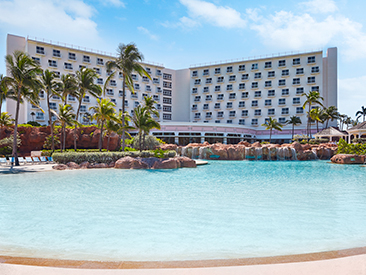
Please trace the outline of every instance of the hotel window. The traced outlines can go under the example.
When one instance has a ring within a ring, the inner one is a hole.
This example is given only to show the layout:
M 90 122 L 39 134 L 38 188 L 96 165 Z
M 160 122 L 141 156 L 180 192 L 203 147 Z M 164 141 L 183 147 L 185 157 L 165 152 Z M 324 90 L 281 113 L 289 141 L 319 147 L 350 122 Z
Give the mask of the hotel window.
M 110 80 L 110 86 L 116 86 L 117 84 L 116 80 Z M 148 87 L 148 86 L 147 85 L 147 87 Z
M 91 56 L 83 55 L 83 62 L 90 63 L 90 57 Z
M 275 71 L 269 71 L 268 74 L 268 78 L 275 77 Z
M 135 74 L 131 74 L 131 77 L 133 81 L 138 81 L 138 76 Z
M 269 122 L 269 118 L 265 118 L 264 122 L 265 120 L 265 124 L 268 124 Z
M 261 79 L 262 78 L 261 73 L 262 72 L 257 72 L 256 74 L 255 72 L 254 79 Z
M 258 70 L 258 63 L 253 63 L 251 67 L 251 70 Z
M 316 67 L 311 67 L 311 73 L 319 73 L 320 69 L 319 71 L 319 66 L 314 66 Z
M 230 111 L 229 113 L 229 117 L 235 117 L 236 115 L 236 111 L 234 110 L 235 111 Z
M 36 64 L 40 65 L 41 61 L 41 59 L 37 57 L 32 57 L 32 59 Z
M 84 95 L 83 102 L 88 103 L 90 102 L 90 97 L 86 95 L 85 97 Z M 69 100 L 70 98 L 72 96 L 69 96 Z M 72 100 L 75 100 L 75 96 L 74 99 Z
M 286 96 L 289 95 L 289 90 L 287 87 L 286 89 L 282 89 L 282 96 Z
M 137 82 L 136 84 L 135 82 L 134 87 L 135 90 L 139 90 L 140 88 L 140 86 Z
M 304 68 L 297 68 L 296 71 L 296 75 L 300 75 L 304 74 Z
M 87 67 L 83 65 L 79 65 L 79 69 L 81 70 L 82 69 Z
M 248 116 L 248 110 L 242 110 L 241 116 L 245 117 Z
M 233 108 L 233 103 L 231 102 L 227 102 L 226 107 L 226 108 L 230 109 L 228 108 Z
M 204 93 L 208 93 L 209 91 L 209 87 L 204 87 L 203 90 Z
M 48 65 L 51 67 L 57 67 L 57 61 L 53 60 L 48 60 Z
M 142 81 L 145 82 L 149 82 L 149 78 L 146 76 L 142 76 Z
M 171 74 L 163 73 L 163 79 L 171 81 L 172 79 L 172 75 Z
M 229 75 L 229 81 L 231 82 L 236 80 L 236 76 L 235 75 L 231 75 L 230 77 Z
M 283 98 L 279 99 L 278 104 L 281 105 L 285 105 L 286 103 L 286 99 L 285 98 L 281 99 Z
M 261 91 L 255 91 L 254 97 L 257 97 L 255 98 L 260 97 L 261 97 Z
M 61 53 L 60 50 L 53 49 L 53 56 L 56 57 L 61 57 Z
M 239 65 L 239 72 L 244 71 L 245 71 L 245 65 Z
M 299 97 L 297 98 L 293 98 L 293 104 L 300 104 L 300 98 Z
M 239 86 L 239 90 L 241 90 L 245 89 L 245 83 L 240 83 Z
M 255 126 L 258 125 L 258 119 L 252 119 L 251 124 L 251 125 Z
M 257 110 L 255 110 L 254 115 L 257 116 L 261 116 L 261 110 L 259 109 Z
M 145 90 L 145 91 L 150 92 L 151 92 L 151 86 L 150 85 L 146 85 Z M 111 85 L 114 86 L 116 85 Z
M 163 75 L 162 74 L 161 70 L 157 69 L 156 71 L 156 75 L 159 76 Z
M 50 109 L 55 110 L 57 110 L 57 106 L 56 103 L 52 102 L 48 103 L 50 104 Z
M 224 112 L 223 111 L 219 111 L 217 114 L 217 118 L 222 118 L 224 116 Z
M 228 66 L 226 71 L 228 72 L 226 73 L 232 73 L 233 71 L 233 67 L 232 66 Z
M 212 95 L 206 95 L 205 101 L 206 100 L 207 101 L 211 101 L 212 99 Z
M 268 110 L 268 115 L 275 115 L 275 109 L 273 108 L 269 109 Z
M 265 69 L 272 68 L 272 62 L 270 61 L 266 62 L 265 63 L 264 69 L 265 67 Z
M 159 95 L 153 95 L 154 102 L 155 101 L 159 101 L 160 100 Z
M 197 71 L 192 71 L 192 77 L 197 77 L 198 75 L 198 71 L 196 70 Z
M 101 69 L 99 68 L 94 68 L 95 72 L 100 75 L 101 75 Z
M 209 104 L 204 104 L 203 106 L 203 110 L 208 110 L 209 108 Z
M 249 78 L 249 74 L 242 74 L 241 80 L 248 80 Z
M 114 93 L 113 89 L 106 89 L 106 91 L 107 95 L 112 96 L 114 95 Z
M 45 52 L 44 47 L 36 46 L 36 53 L 39 54 L 43 54 L 44 56 Z
M 308 77 L 307 83 L 309 83 L 307 84 L 315 83 L 315 76 L 311 76 L 313 77 Z
M 163 120 L 171 120 L 171 114 L 167 114 L 163 113 Z
M 211 118 L 212 116 L 212 112 L 206 112 L 206 118 Z
M 286 60 L 279 60 L 278 63 L 278 67 L 285 67 L 286 65 Z
M 281 113 L 282 115 L 286 115 L 289 114 L 289 108 L 282 108 Z
M 235 99 L 236 97 L 236 93 L 230 93 L 229 95 L 229 99 Z
M 217 83 L 222 83 L 224 81 L 224 77 L 222 76 L 217 78 Z
M 272 81 L 265 81 L 265 86 L 266 88 L 271 87 L 272 87 Z
M 166 112 L 171 112 L 172 111 L 172 107 L 170 106 L 163 105 L 163 111 Z
M 60 96 L 54 95 L 52 97 L 53 100 L 59 100 L 62 98 L 58 97 Z
M 221 91 L 221 86 L 215 86 L 215 91 Z
M 56 71 L 53 71 L 54 77 L 56 78 L 60 78 L 61 75 L 60 72 Z
M 239 104 L 239 108 L 244 108 L 245 106 L 245 101 L 240 101 Z
M 252 107 L 258 107 L 258 101 L 257 100 L 253 100 L 251 104 Z
M 103 79 L 102 78 L 98 78 L 97 80 L 97 84 L 98 84 L 102 85 L 103 83 Z
M 294 78 L 293 81 L 293 85 L 300 85 L 300 78 Z
M 36 119 L 39 120 L 44 120 L 44 113 L 42 112 L 37 112 L 36 115 Z
M 220 109 L 220 103 L 215 103 L 214 108 L 216 109 Z
M 245 125 L 245 119 L 239 119 L 239 125 Z
M 228 84 L 226 88 L 227 91 L 229 91 L 233 90 L 233 85 L 232 84 Z
M 140 104 L 137 100 L 136 102 L 135 100 L 134 105 L 135 108 L 139 106 Z
M 206 80 L 206 84 L 211 84 L 212 82 L 212 78 L 207 78 Z
M 116 105 L 117 105 L 116 101 L 117 100 L 112 98 L 111 101 L 113 103 Z
M 308 64 L 315 63 L 315 56 L 311 56 L 309 57 L 308 58 Z
M 72 64 L 70 63 L 66 63 L 65 61 L 64 66 L 64 68 L 70 70 L 74 69 L 73 68 Z
M 271 106 L 272 104 L 272 100 L 270 99 L 266 99 L 265 102 L 265 106 Z
M 296 88 L 296 94 L 298 95 L 302 95 L 304 92 L 304 88 L 303 87 L 300 87 Z
M 85 105 L 81 105 L 80 108 L 80 112 L 86 112 L 87 110 L 87 109 Z
M 233 122 L 234 121 L 230 119 L 225 122 L 228 124 L 232 124 Z
M 251 88 L 253 89 L 254 88 L 258 88 L 258 82 L 252 82 Z
M 285 76 L 289 76 L 289 69 L 284 69 L 286 70 L 282 70 L 282 74 L 280 75 Z
M 97 65 L 104 65 L 104 60 L 101 58 L 97 58 Z
M 218 120 L 215 120 L 215 123 L 220 123 L 222 121 Z
M 300 65 L 300 58 L 294 58 L 293 61 L 293 65 Z
M 73 101 L 77 100 L 76 99 L 75 96 L 71 95 L 68 95 L 68 100 Z M 85 98 L 84 96 L 83 100 Z
M 312 88 L 311 86 L 311 91 L 315 91 L 319 92 L 319 86 L 313 86 Z
M 44 92 L 42 89 L 39 93 L 39 97 L 42 98 L 44 98 L 45 93 Z
M 286 80 L 284 79 L 280 79 L 278 82 L 278 86 L 285 86 L 286 84 Z
M 192 88 L 192 94 L 197 94 L 198 90 L 197 88 Z
M 170 82 L 163 81 L 163 87 L 166 88 L 172 88 L 172 83 Z
M 170 98 L 163 97 L 163 103 L 166 104 L 172 104 L 172 99 Z M 199 97 L 200 99 L 200 96 Z
M 74 53 L 70 53 L 69 51 L 68 55 L 68 59 L 70 60 L 74 60 L 75 62 L 76 58 L 76 54 Z
M 296 110 L 296 114 L 303 114 L 304 110 L 303 107 L 297 107 Z
M 217 100 L 223 100 L 224 98 L 224 94 L 218 94 L 217 96 Z
M 159 84 L 160 83 L 159 78 L 153 78 L 153 83 L 155 84 Z
M 201 96 L 195 96 L 194 100 L 195 102 L 199 102 L 201 100 Z
M 249 93 L 247 92 L 242 92 L 242 94 L 241 98 L 248 98 L 249 97 Z
M 197 104 L 193 104 L 192 107 L 192 111 L 198 110 L 197 109 Z
M 279 118 L 279 123 L 283 124 L 286 123 L 286 118 Z
M 215 74 L 220 74 L 221 72 L 221 68 L 215 68 Z
M 275 96 L 275 90 L 268 90 L 268 97 Z
M 204 69 L 203 71 L 203 75 L 206 76 L 210 75 L 209 74 L 209 69 Z

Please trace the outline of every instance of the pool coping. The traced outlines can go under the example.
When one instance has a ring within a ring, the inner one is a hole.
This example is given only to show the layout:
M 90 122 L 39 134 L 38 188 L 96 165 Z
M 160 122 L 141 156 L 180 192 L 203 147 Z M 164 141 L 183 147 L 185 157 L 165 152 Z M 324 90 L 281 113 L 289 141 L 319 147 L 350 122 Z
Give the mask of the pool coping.
M 0 255 L 0 264 L 5 264 L 24 265 L 44 267 L 72 268 L 77 269 L 153 269 L 176 268 L 196 268 L 219 267 L 241 266 L 256 265 L 281 264 L 304 262 L 327 260 L 366 254 L 366 247 L 358 247 L 356 248 L 346 249 L 322 252 L 288 255 L 263 257 L 226 259 L 202 260 L 168 261 L 96 261 L 74 260 L 68 260 L 44 258 L 4 256 Z

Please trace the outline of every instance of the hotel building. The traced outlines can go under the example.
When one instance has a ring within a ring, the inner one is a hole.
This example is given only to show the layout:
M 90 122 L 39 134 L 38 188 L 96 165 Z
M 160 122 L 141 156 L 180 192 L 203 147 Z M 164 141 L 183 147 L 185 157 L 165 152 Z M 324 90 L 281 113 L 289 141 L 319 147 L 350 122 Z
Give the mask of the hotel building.
M 213 63 L 195 66 L 180 70 L 167 69 L 161 64 L 149 62 L 141 63 L 150 74 L 152 80 L 137 74 L 132 75 L 134 82 L 135 94 L 126 89 L 126 111 L 132 114 L 134 108 L 140 104 L 145 96 L 152 96 L 157 103 L 161 130 L 152 130 L 153 134 L 169 142 L 184 145 L 190 142 L 211 142 L 236 143 L 242 140 L 265 140 L 269 138 L 269 131 L 262 125 L 270 117 L 274 118 L 284 125 L 283 131 L 273 131 L 273 140 L 286 141 L 291 140 L 292 126 L 285 123 L 293 115 L 301 118 L 302 124 L 295 127 L 295 134 L 306 134 L 307 113 L 302 107 L 306 99 L 302 94 L 311 91 L 318 91 L 324 99 L 323 103 L 324 107 L 337 106 L 337 48 L 329 48 L 326 52 L 318 51 L 284 54 L 220 63 Z M 75 46 L 36 39 L 28 38 L 7 34 L 7 54 L 11 54 L 16 50 L 25 51 L 45 69 L 55 72 L 58 77 L 64 74 L 73 74 L 82 67 L 93 68 L 100 77 L 95 82 L 103 87 L 109 75 L 105 67 L 106 62 L 115 58 L 113 54 Z M 47 112 L 43 113 L 30 103 L 26 103 L 21 106 L 19 123 L 24 123 L 33 119 L 42 124 L 48 124 Z M 107 85 L 106 96 L 114 102 L 118 111 L 122 105 L 122 80 L 121 75 L 116 74 Z M 96 105 L 96 99 L 91 96 L 86 96 L 81 107 L 81 113 L 88 112 L 89 107 Z M 15 101 L 7 100 L 7 111 L 14 116 L 15 110 Z M 55 95 L 51 100 L 51 108 L 57 110 L 61 99 Z M 41 108 L 47 110 L 45 95 L 41 91 Z M 77 108 L 76 99 L 69 95 L 68 103 Z M 87 119 L 81 116 L 80 122 L 87 123 Z M 312 124 L 312 133 L 316 131 L 315 124 Z M 337 122 L 331 122 L 332 126 Z

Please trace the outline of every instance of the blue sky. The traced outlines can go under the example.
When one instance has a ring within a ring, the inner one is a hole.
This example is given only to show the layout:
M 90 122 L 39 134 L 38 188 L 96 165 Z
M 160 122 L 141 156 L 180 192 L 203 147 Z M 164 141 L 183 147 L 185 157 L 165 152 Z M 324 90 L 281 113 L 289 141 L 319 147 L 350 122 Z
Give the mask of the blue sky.
M 147 61 L 162 63 L 169 68 L 175 69 L 186 68 L 193 64 L 284 52 L 323 49 L 338 46 L 339 106 L 340 112 L 353 116 L 360 106 L 366 106 L 366 71 L 364 65 L 366 61 L 366 19 L 364 15 L 366 0 L 306 0 L 302 1 L 284 0 L 280 1 L 258 0 L 254 1 L 228 0 L 102 0 L 0 0 L 0 55 L 5 56 L 7 33 L 25 36 L 38 37 L 105 51 L 114 52 L 119 43 L 135 42 Z M 2 57 L 0 61 L 0 73 L 5 73 L 5 65 Z

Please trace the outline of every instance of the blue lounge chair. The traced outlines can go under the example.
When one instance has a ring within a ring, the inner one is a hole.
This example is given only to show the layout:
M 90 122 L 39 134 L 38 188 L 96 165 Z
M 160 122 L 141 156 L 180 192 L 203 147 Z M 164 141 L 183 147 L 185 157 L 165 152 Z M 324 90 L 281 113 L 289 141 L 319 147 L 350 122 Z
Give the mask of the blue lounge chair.
M 39 157 L 31 157 L 33 161 L 34 164 L 39 164 L 40 162 L 40 161 Z
M 0 158 L 0 165 L 4 165 L 2 164 L 7 165 L 8 165 L 8 160 L 4 157 L 5 158 Z
M 25 159 L 28 165 L 29 164 L 34 164 L 33 159 L 30 157 L 25 157 Z
M 40 158 L 39 156 L 41 163 L 48 163 L 48 161 L 47 157 L 43 156 L 41 156 Z

